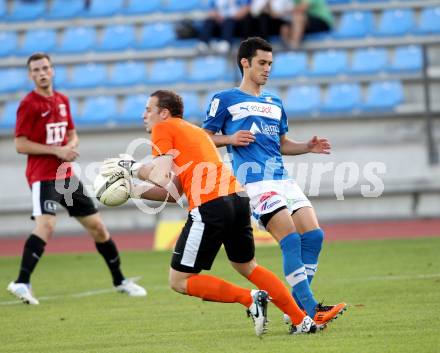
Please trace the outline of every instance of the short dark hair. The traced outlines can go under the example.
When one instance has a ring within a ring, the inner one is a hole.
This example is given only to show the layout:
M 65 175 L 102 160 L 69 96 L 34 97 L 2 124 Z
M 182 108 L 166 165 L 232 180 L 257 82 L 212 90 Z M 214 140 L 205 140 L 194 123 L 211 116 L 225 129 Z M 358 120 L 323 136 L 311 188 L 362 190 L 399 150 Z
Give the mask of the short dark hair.
M 27 66 L 29 70 L 30 68 L 30 63 L 34 61 L 37 61 L 43 59 L 47 59 L 51 65 L 52 67 L 52 61 L 49 55 L 43 52 L 39 52 L 32 54 L 27 60 Z
M 168 109 L 172 116 L 183 118 L 184 105 L 181 96 L 172 91 L 168 90 L 158 90 L 149 95 L 152 97 L 157 97 L 158 101 L 158 107 L 161 109 Z
M 272 52 L 272 48 L 271 44 L 262 38 L 258 37 L 251 37 L 243 41 L 242 41 L 239 47 L 237 55 L 237 63 L 241 73 L 243 76 L 243 67 L 241 63 L 241 58 L 246 58 L 250 63 L 253 57 L 256 56 L 256 51 L 259 50 L 270 52 Z

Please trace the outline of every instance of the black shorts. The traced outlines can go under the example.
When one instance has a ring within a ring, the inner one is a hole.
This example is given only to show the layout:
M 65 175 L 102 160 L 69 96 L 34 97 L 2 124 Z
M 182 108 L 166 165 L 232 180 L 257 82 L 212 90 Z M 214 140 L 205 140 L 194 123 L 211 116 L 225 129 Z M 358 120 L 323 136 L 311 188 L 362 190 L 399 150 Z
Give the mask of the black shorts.
M 81 217 L 94 214 L 98 212 L 96 207 L 92 198 L 85 194 L 83 186 L 80 180 L 74 176 L 66 179 L 34 182 L 31 186 L 32 192 L 33 210 L 31 219 L 33 219 L 37 216 L 45 215 L 56 215 L 57 206 L 59 204 L 66 208 L 70 216 L 75 217 Z
M 308 18 L 305 30 L 305 34 L 310 34 L 314 33 L 327 32 L 331 30 L 331 28 L 328 23 L 321 19 L 321 18 L 314 16 L 308 15 Z
M 198 273 L 202 270 L 209 270 L 222 244 L 230 261 L 240 263 L 246 263 L 254 258 L 255 248 L 250 217 L 249 197 L 232 194 L 227 196 L 217 198 L 191 210 L 186 223 L 176 243 L 171 262 L 171 267 L 177 271 L 191 273 Z

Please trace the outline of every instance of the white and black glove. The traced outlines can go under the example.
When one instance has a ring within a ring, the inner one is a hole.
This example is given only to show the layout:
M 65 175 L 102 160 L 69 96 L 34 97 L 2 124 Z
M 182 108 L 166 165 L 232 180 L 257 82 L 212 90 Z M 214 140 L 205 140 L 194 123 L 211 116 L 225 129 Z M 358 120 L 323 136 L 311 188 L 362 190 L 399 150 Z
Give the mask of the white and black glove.
M 138 178 L 139 169 L 143 165 L 135 161 L 131 155 L 125 154 L 120 154 L 118 158 L 109 158 L 104 160 L 103 164 L 100 169 L 100 174 L 103 176 L 108 177 L 114 181 L 123 178 L 130 179 L 131 177 Z

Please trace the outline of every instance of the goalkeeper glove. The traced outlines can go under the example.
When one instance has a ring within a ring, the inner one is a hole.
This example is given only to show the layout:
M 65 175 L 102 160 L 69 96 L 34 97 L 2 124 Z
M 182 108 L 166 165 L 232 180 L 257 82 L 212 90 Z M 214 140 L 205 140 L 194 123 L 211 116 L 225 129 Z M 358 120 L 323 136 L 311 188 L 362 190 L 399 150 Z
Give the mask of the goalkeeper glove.
M 135 161 L 130 155 L 126 154 L 120 154 L 118 158 L 109 158 L 104 161 L 101 167 L 100 172 L 103 176 L 113 176 L 117 178 L 116 180 L 120 178 L 124 178 L 128 179 L 131 177 L 138 178 L 138 174 L 142 164 Z

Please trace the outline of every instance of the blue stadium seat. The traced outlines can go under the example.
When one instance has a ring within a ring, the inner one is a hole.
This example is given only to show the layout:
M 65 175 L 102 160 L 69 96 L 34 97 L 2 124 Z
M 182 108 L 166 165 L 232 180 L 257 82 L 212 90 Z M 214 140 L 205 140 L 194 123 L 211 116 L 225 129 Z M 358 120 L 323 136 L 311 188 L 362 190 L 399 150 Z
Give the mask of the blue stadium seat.
M 398 81 L 384 81 L 380 82 L 374 82 L 370 84 L 367 91 L 367 95 L 366 102 L 361 105 L 362 109 L 367 112 L 386 111 L 393 111 L 404 99 L 402 84 Z
M 320 105 L 321 100 L 319 95 L 321 95 L 319 86 L 315 85 L 310 86 L 295 86 L 288 88 L 285 97 L 284 102 L 284 106 L 287 116 L 302 116 L 311 114 L 317 111 Z
M 117 102 L 116 97 L 112 96 L 99 96 L 97 97 L 89 97 L 85 99 L 82 114 L 76 117 L 75 122 L 79 125 L 97 125 L 108 124 L 117 117 Z
M 329 50 L 325 51 L 321 51 L 314 53 L 313 61 L 312 70 L 308 73 L 314 76 L 328 76 L 337 75 L 343 73 L 347 70 L 348 63 L 347 52 L 339 50 Z
M 367 3 L 382 2 L 386 2 L 390 0 L 358 0 L 359 2 L 363 3 Z
M 0 0 L 0 19 L 6 15 L 6 0 Z
M 35 52 L 50 52 L 56 47 L 57 41 L 57 37 L 55 29 L 39 29 L 35 30 L 31 29 L 25 33 L 21 47 L 18 51 L 19 54 L 24 55 L 29 55 Z
M 411 46 L 397 47 L 395 50 L 391 65 L 389 70 L 396 72 L 417 72 L 423 70 L 423 55 L 421 47 L 414 45 L 409 45 Z
M 182 92 L 180 94 L 182 98 L 184 105 L 184 118 L 189 121 L 198 125 L 200 125 L 204 118 L 205 113 L 203 109 L 201 109 L 199 101 L 199 95 L 195 92 Z
M 151 0 L 147 1 L 143 0 L 130 0 L 127 7 L 123 9 L 123 13 L 129 15 L 143 15 L 155 12 L 160 10 L 161 0 Z
M 170 58 L 165 60 L 161 59 L 154 61 L 152 65 L 148 82 L 154 84 L 174 84 L 183 81 L 186 75 L 186 62 L 181 59 L 174 59 Z
M 131 95 L 125 97 L 122 104 L 121 113 L 116 116 L 115 122 L 118 124 L 135 124 L 142 125 L 143 121 L 142 115 L 145 110 L 147 100 L 147 96 L 143 94 L 136 95 Z
M 69 53 L 69 54 L 86 52 L 94 48 L 96 40 L 96 31 L 94 27 L 70 27 L 65 30 L 62 39 L 60 47 L 55 50 L 60 53 Z
M 214 56 L 207 56 L 198 58 L 192 60 L 190 72 L 188 79 L 192 82 L 200 82 L 219 81 L 224 80 L 228 78 L 228 68 L 227 61 L 224 57 Z
M 351 0 L 327 0 L 327 4 L 329 5 L 346 4 L 351 2 Z
M 13 54 L 17 47 L 18 42 L 17 37 L 17 35 L 15 31 L 0 31 L 0 56 L 7 56 Z
M 114 65 L 108 83 L 113 86 L 127 86 L 141 84 L 146 82 L 146 70 L 144 62 L 137 62 L 129 61 L 127 62 L 119 62 Z
M 368 48 L 364 48 L 358 49 L 353 52 L 352 61 L 350 72 L 354 74 L 374 74 L 386 70 L 388 63 L 388 51 L 384 48 L 378 48 L 370 47 Z
M 20 102 L 18 100 L 16 101 L 9 101 L 5 103 L 2 114 L 0 118 L 0 129 L 11 129 L 15 127 L 17 110 Z
M 68 71 L 66 66 L 61 65 L 57 65 L 55 68 L 54 85 L 54 87 L 58 90 L 65 87 L 68 80 Z
M 155 49 L 164 47 L 170 45 L 176 38 L 176 37 L 173 25 L 170 23 L 157 23 L 153 24 L 148 24 L 143 27 L 141 31 L 141 37 L 140 41 L 137 45 L 137 48 L 142 49 Z
M 0 69 L 0 93 L 14 92 L 28 88 L 27 87 L 27 71 L 22 68 L 10 68 L 6 69 Z
M 31 21 L 43 16 L 45 12 L 46 8 L 46 1 L 32 1 L 16 0 L 12 2 L 13 6 L 11 13 L 5 17 L 6 20 L 13 21 Z
M 326 113 L 349 113 L 359 106 L 361 99 L 361 90 L 359 84 L 355 83 L 339 83 L 337 84 L 333 84 L 329 86 L 324 102 L 321 108 L 321 112 Z
M 60 20 L 65 19 L 69 19 L 77 17 L 83 12 L 84 6 L 84 0 L 54 0 L 46 19 Z
M 335 32 L 333 32 L 333 37 L 343 39 L 350 38 L 361 38 L 366 36 L 372 33 L 374 29 L 374 19 L 372 11 L 347 11 L 342 14 L 339 26 Z
M 440 34 L 440 6 L 432 8 L 425 8 L 421 11 L 420 15 L 419 22 L 418 32 L 422 34 Z
M 79 114 L 78 103 L 77 99 L 73 98 L 71 99 L 69 99 L 70 111 L 72 117 L 75 123 L 76 119 L 76 118 Z
M 136 39 L 134 26 L 128 25 L 116 25 L 112 26 L 108 26 L 104 28 L 102 40 L 98 47 L 98 50 L 106 51 L 110 51 L 125 50 L 134 47 L 136 44 Z
M 124 4 L 124 0 L 110 0 L 112 1 L 104 0 L 94 0 L 90 2 L 90 7 L 83 13 L 87 17 L 107 17 L 112 16 L 122 11 L 123 6 Z
M 271 78 L 290 78 L 304 74 L 307 72 L 307 54 L 302 52 L 283 52 L 275 55 L 274 65 L 271 71 Z
M 88 63 L 86 64 L 80 64 L 73 67 L 72 74 L 72 78 L 69 82 L 65 85 L 70 88 L 90 88 L 98 86 L 106 83 L 107 69 L 105 64 L 100 64 Z
M 380 20 L 378 30 L 376 31 L 376 35 L 381 36 L 399 36 L 409 34 L 414 28 L 414 15 L 412 9 L 391 9 L 384 11 Z
M 184 12 L 196 10 L 200 9 L 201 5 L 201 1 L 199 0 L 184 0 L 186 1 L 178 0 L 167 0 L 162 8 L 163 11 L 170 12 Z

